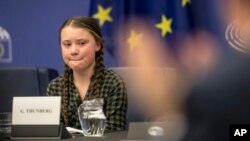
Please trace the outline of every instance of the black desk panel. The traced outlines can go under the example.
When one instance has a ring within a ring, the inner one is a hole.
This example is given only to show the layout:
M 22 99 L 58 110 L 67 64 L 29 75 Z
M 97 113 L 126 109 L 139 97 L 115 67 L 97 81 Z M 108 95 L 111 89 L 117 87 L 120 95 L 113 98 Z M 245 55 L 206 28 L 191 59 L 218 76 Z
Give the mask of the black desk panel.
M 119 141 L 127 138 L 127 131 L 117 131 L 119 132 L 115 132 L 105 133 L 103 137 L 85 137 L 81 134 L 72 134 L 73 138 L 68 139 L 64 139 L 60 140 L 54 139 L 52 141 Z M 12 140 L 5 138 L 6 141 L 31 141 L 30 139 L 24 139 Z M 35 139 L 37 140 L 32 139 L 32 141 L 48 141 L 52 139 Z

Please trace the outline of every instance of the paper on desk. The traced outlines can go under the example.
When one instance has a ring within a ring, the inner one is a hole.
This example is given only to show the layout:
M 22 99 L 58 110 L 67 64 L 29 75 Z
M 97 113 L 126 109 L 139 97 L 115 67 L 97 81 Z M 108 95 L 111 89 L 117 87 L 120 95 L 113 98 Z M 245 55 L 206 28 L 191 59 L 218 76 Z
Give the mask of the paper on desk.
M 67 129 L 69 133 L 83 133 L 83 131 L 81 130 L 70 127 L 66 127 L 66 129 Z

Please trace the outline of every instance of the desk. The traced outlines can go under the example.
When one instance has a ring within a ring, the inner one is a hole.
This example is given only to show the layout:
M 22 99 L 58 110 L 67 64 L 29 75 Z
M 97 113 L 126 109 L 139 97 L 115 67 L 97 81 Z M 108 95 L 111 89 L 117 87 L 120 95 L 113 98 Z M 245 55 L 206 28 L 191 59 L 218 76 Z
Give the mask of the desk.
M 81 134 L 73 135 L 73 138 L 69 139 L 66 140 L 69 141 L 67 140 L 72 141 L 119 141 L 123 139 L 126 139 L 127 137 L 127 131 L 117 131 L 119 132 L 115 132 L 105 133 L 103 137 L 85 137 Z
M 113 132 L 105 133 L 103 137 L 85 137 L 81 134 L 72 134 L 73 138 L 67 139 L 63 139 L 63 141 L 119 141 L 123 139 L 126 139 L 127 137 L 127 131 L 120 131 L 116 132 Z M 27 140 L 23 139 L 13 140 L 7 140 L 6 138 L 6 141 L 31 141 L 30 139 L 25 139 Z M 41 139 L 33 140 L 32 138 L 32 141 L 42 141 L 46 141 L 46 139 Z M 59 141 L 56 139 L 54 140 L 51 141 Z M 52 139 L 49 139 L 47 140 L 51 140 Z

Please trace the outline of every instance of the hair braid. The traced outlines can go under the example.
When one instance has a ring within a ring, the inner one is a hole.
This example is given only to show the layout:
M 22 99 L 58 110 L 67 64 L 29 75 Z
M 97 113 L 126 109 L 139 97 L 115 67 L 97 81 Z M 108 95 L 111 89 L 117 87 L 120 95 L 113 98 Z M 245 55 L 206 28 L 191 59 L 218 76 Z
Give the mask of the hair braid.
M 93 92 L 93 97 L 95 98 L 100 97 L 101 93 L 101 89 L 104 77 L 104 73 L 103 75 L 104 71 L 103 58 L 103 53 L 102 46 L 101 48 L 96 54 L 96 62 L 94 70 L 94 74 L 91 79 L 93 82 L 93 83 L 92 87 L 94 91 Z
M 62 110 L 64 122 L 65 126 L 69 126 L 68 116 L 68 112 L 69 98 L 68 100 L 69 94 L 69 85 L 70 81 L 72 78 L 72 72 L 68 66 L 66 65 L 65 64 L 64 69 L 63 82 L 64 82 L 63 86 L 62 101 Z

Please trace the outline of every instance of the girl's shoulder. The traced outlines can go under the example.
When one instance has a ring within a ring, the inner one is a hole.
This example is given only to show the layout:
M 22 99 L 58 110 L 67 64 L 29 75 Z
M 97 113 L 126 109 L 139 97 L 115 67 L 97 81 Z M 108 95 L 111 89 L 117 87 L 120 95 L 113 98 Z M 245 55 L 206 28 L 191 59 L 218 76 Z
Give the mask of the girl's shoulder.
M 59 76 L 55 78 L 50 81 L 49 85 L 59 85 L 63 84 L 63 76 Z
M 116 81 L 120 82 L 119 81 L 123 82 L 123 78 L 116 72 L 110 69 L 105 68 L 104 71 L 104 76 L 105 80 L 103 81 L 115 81 L 118 82 Z

